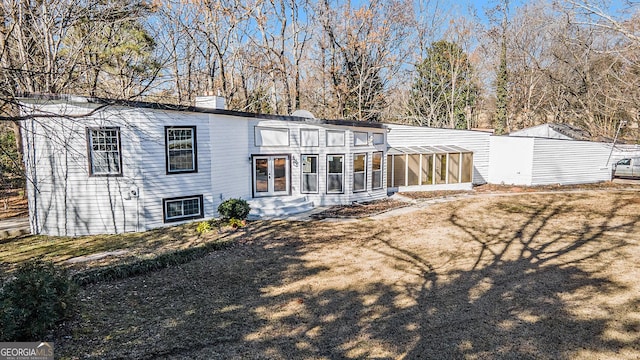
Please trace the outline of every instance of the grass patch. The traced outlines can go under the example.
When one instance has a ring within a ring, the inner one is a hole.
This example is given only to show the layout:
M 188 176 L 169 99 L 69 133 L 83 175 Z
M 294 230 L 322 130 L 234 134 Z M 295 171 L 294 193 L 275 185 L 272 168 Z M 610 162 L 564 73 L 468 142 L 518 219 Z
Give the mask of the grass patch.
M 197 223 L 190 223 L 181 225 L 156 229 L 147 232 L 73 237 L 35 236 L 26 236 L 7 240 L 0 243 L 0 271 L 11 274 L 18 265 L 32 259 L 39 259 L 52 262 L 75 273 L 83 272 L 93 268 L 94 275 L 91 277 L 118 278 L 114 273 L 121 272 L 126 273 L 130 272 L 135 273 L 140 270 L 124 270 L 128 267 L 153 268 L 154 266 L 160 268 L 172 262 L 180 262 L 198 252 L 212 250 L 237 237 L 239 233 L 216 229 L 201 236 L 197 231 Z M 80 261 L 72 261 L 82 257 L 100 254 L 116 253 L 118 256 L 106 256 Z M 130 265 L 142 262 L 142 265 Z M 161 256 L 167 257 L 157 260 Z M 103 271 L 104 275 L 97 275 Z

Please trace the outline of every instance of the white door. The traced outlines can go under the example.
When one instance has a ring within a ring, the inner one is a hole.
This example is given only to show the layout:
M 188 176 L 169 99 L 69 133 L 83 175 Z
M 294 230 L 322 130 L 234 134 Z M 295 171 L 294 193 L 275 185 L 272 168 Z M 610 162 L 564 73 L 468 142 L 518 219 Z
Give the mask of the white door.
M 254 197 L 285 195 L 289 195 L 289 157 L 286 155 L 276 155 L 272 156 L 253 156 L 253 189 Z

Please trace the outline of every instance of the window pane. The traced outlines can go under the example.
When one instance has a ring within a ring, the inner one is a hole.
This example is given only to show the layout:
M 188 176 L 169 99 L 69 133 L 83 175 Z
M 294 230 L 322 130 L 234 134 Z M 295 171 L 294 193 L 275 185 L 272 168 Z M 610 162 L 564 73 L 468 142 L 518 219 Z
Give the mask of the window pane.
M 386 170 L 387 182 L 387 186 L 389 187 L 393 187 L 393 181 L 392 177 L 393 173 L 393 155 L 387 155 L 387 166 Z
M 343 193 L 343 159 L 344 155 L 327 155 L 327 192 L 330 193 Z
M 472 182 L 473 170 L 473 153 L 463 153 L 462 158 L 462 177 L 461 182 L 465 183 Z
M 393 168 L 394 180 L 394 187 L 402 186 L 406 186 L 405 179 L 406 163 L 405 159 L 405 155 L 394 155 L 394 164 Z
M 331 173 L 342 173 L 343 171 L 343 156 L 341 155 L 329 155 L 327 156 L 328 162 L 328 172 Z
M 374 133 L 373 136 L 373 144 L 375 145 L 384 144 L 384 134 L 380 133 Z
M 342 188 L 342 182 L 343 176 L 340 174 L 330 174 L 327 178 L 327 192 L 330 193 L 340 193 L 343 191 Z
M 367 145 L 368 141 L 368 133 L 364 132 L 354 132 L 354 146 L 363 146 Z
M 353 179 L 353 191 L 359 191 L 366 190 L 366 154 L 354 154 L 353 169 L 354 174 Z
M 354 157 L 354 162 L 353 166 L 354 172 L 364 172 L 366 168 L 366 154 L 355 154 Z
M 182 215 L 182 202 L 178 201 L 174 201 L 176 202 L 168 202 L 167 205 L 167 217 L 170 218 L 178 217 Z
M 195 160 L 194 137 L 195 129 L 191 128 L 167 128 L 167 141 L 168 171 L 171 172 L 176 172 L 191 171 L 195 170 Z
M 372 170 L 376 171 L 377 170 L 381 170 L 382 168 L 382 152 L 374 152 L 372 158 Z
M 319 131 L 316 129 L 301 129 L 300 132 L 300 142 L 301 146 L 315 146 L 313 147 L 319 146 Z
M 421 185 L 428 185 L 433 184 L 433 155 L 427 154 L 422 156 L 421 177 Z
M 256 192 L 268 192 L 268 159 L 255 159 L 255 182 Z
M 372 188 L 374 189 L 378 189 L 382 187 L 382 171 L 380 170 L 376 170 L 378 171 L 373 171 L 372 176 Z
M 316 156 L 302 155 L 302 168 L 303 173 L 317 173 L 317 163 L 318 157 Z
M 326 140 L 327 146 L 344 146 L 345 144 L 345 135 L 344 131 L 327 131 L 326 134 Z
M 318 179 L 317 174 L 303 174 L 302 181 L 302 192 L 307 193 L 314 193 L 318 192 Z
M 175 221 L 185 219 L 190 219 L 204 216 L 203 215 L 202 210 L 202 196 L 192 197 L 171 200 L 167 201 L 163 200 L 165 211 L 165 221 Z
M 436 180 L 436 184 L 442 184 L 446 183 L 446 178 L 447 168 L 446 161 L 447 163 L 446 154 L 436 154 L 435 159 L 436 157 L 436 161 L 435 168 L 436 172 L 435 176 Z
M 420 160 L 420 154 L 409 154 L 408 157 L 408 176 L 407 181 L 409 186 L 414 185 L 419 185 Z
M 119 139 L 119 129 L 115 128 L 108 128 L 104 129 L 92 129 L 88 132 L 90 145 L 90 152 L 89 156 L 91 163 L 91 170 L 92 174 L 104 175 L 121 173 L 120 165 L 121 159 Z
M 449 156 L 448 173 L 449 171 L 448 178 L 448 183 L 459 183 L 459 178 L 460 154 L 458 153 L 450 153 Z

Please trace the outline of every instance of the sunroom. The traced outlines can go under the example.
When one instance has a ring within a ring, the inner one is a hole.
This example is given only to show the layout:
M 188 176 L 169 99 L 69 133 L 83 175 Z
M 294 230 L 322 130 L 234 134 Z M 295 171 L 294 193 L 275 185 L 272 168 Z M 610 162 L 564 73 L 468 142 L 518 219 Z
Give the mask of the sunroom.
M 431 146 L 392 147 L 387 150 L 387 183 L 388 191 L 393 192 L 425 191 L 442 190 L 466 190 L 472 188 L 473 176 L 473 152 L 469 150 L 453 145 L 439 145 Z

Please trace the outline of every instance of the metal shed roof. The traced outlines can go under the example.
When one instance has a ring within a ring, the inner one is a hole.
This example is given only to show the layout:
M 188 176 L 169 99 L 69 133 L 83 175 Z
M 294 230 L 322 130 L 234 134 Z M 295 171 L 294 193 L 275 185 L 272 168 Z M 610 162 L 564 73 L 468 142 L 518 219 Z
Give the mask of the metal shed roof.
M 448 153 L 473 152 L 471 151 L 455 145 L 435 145 L 433 146 L 421 146 L 399 147 L 392 147 L 388 149 L 387 153 L 388 155 L 411 154 L 427 154 Z

